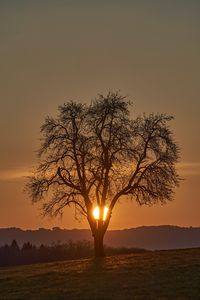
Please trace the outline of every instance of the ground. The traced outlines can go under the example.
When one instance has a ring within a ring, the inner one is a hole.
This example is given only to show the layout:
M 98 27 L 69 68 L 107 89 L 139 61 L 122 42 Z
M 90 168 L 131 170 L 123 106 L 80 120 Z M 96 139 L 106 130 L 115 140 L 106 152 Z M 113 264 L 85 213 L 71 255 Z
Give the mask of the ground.
M 53 300 L 60 300 L 62 299 L 73 300 L 77 299 L 82 300 L 96 299 L 100 300 L 107 299 L 123 300 L 130 299 L 160 300 L 169 299 L 183 299 L 200 300 L 200 249 L 187 249 L 185 250 L 175 250 L 148 252 L 136 254 L 112 256 L 97 260 L 91 258 L 87 259 L 23 266 L 0 268 L 0 300 L 9 300 L 13 299 L 24 300 L 40 300 L 44 299 Z

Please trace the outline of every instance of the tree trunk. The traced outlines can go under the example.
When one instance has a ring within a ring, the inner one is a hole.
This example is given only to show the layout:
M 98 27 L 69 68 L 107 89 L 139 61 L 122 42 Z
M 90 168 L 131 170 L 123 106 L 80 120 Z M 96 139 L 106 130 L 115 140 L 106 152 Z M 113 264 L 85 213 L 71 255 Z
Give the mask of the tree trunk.
M 104 236 L 108 227 L 110 219 L 111 214 L 110 213 L 106 220 L 106 221 L 99 220 L 97 221 L 94 219 L 92 213 L 91 216 L 89 215 L 88 219 L 94 240 L 94 253 L 95 257 L 104 257 L 105 255 L 104 247 L 103 242 Z
M 104 247 L 103 242 L 104 234 L 97 232 L 99 233 L 95 234 L 94 239 L 94 251 L 95 257 L 104 257 L 105 255 Z

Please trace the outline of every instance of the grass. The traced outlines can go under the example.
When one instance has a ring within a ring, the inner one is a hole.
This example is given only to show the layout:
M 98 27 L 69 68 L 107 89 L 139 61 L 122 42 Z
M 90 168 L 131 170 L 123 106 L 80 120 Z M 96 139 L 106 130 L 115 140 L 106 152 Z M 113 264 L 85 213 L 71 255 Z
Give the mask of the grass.
M 0 300 L 9 300 L 13 299 L 18 300 L 46 299 L 51 300 L 72 300 L 76 299 L 83 300 L 96 299 L 100 300 L 109 299 L 121 300 L 132 299 L 160 300 L 169 299 L 187 299 L 196 300 L 200 299 L 200 248 L 196 249 L 174 250 L 149 252 L 143 253 L 124 255 L 112 256 L 99 260 L 91 259 L 87 259 L 32 265 L 3 268 L 0 268 Z

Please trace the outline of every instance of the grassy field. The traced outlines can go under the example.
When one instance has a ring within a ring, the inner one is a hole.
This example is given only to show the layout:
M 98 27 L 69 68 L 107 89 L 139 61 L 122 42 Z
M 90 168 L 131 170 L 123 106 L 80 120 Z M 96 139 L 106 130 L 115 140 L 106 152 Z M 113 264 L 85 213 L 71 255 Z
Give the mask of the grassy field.
M 87 259 L 23 266 L 4 268 L 0 268 L 0 300 L 21 299 L 27 299 L 25 300 L 38 299 L 59 300 L 64 299 L 69 300 L 77 299 L 81 300 L 88 299 L 118 299 L 122 300 L 131 299 L 144 299 L 148 300 L 155 299 L 189 299 L 193 300 L 200 299 L 200 249 L 189 249 L 185 250 L 176 250 L 149 252 L 137 254 L 113 256 L 107 257 L 101 260 Z

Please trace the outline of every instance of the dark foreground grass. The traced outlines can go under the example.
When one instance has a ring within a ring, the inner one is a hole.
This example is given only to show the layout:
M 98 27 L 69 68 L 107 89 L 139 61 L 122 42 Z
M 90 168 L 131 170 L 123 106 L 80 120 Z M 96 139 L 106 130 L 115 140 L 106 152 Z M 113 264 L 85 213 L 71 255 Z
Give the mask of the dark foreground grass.
M 69 300 L 77 299 L 81 300 L 88 299 L 118 299 L 122 300 L 131 299 L 144 299 L 148 300 L 155 299 L 187 299 L 196 300 L 200 299 L 200 249 L 190 249 L 186 250 L 176 250 L 149 252 L 137 254 L 113 256 L 105 258 L 101 260 L 87 259 L 23 266 L 4 268 L 0 268 L 0 300 L 22 299 L 27 300 L 38 299 L 59 300 L 64 299 Z

